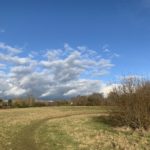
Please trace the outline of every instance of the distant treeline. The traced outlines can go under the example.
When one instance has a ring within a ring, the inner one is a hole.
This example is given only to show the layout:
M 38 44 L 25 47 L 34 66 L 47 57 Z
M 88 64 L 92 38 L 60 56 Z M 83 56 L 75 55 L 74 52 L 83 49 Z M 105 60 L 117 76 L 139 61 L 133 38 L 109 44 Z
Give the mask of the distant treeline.
M 30 97 L 26 98 L 22 98 L 10 99 L 6 100 L 0 99 L 0 108 L 19 108 L 34 107 L 39 107 L 48 105 L 47 102 L 41 101 L 36 100 L 34 97 Z
M 41 100 L 37 100 L 32 96 L 30 96 L 26 98 L 22 98 L 10 99 L 6 100 L 0 99 L 0 108 L 19 108 L 34 107 L 51 106 L 93 106 L 104 105 L 108 105 L 108 102 L 106 98 L 104 98 L 103 94 L 99 93 L 93 93 L 93 94 L 86 96 L 77 96 L 70 99 L 65 100 L 63 99 L 51 101 Z

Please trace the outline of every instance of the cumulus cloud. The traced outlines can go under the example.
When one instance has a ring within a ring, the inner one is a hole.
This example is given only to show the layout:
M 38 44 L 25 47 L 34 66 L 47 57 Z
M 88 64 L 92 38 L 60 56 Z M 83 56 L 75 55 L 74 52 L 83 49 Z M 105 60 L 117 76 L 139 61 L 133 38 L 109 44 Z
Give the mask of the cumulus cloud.
M 90 94 L 94 92 L 100 92 L 104 85 L 101 80 L 97 80 L 101 78 L 100 77 L 109 73 L 111 68 L 115 66 L 112 62 L 112 58 L 110 57 L 105 58 L 98 52 L 94 50 L 90 49 L 85 46 L 78 46 L 75 48 L 71 47 L 69 44 L 65 44 L 62 49 L 48 49 L 43 51 L 43 55 L 38 54 L 37 51 L 27 54 L 23 49 L 19 49 L 8 45 L 4 43 L 0 43 L 0 80 L 1 84 L 0 89 L 0 96 L 8 98 L 9 97 L 24 96 L 32 94 L 34 96 L 40 99 L 65 98 L 74 96 L 79 95 L 86 95 Z M 18 54 L 25 53 L 27 57 L 22 57 Z M 33 56 L 36 52 L 36 57 Z

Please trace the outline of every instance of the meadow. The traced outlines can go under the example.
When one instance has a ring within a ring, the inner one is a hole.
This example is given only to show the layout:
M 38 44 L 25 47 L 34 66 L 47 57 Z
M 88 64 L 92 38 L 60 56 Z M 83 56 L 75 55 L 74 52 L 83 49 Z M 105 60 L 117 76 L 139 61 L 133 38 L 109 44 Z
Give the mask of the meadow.
M 61 106 L 57 107 L 52 107 L 30 108 L 26 108 L 4 109 L 0 110 L 0 150 L 112 150 L 143 150 L 148 150 L 150 146 L 150 132 L 137 130 L 134 131 L 128 127 L 122 126 L 114 126 L 109 119 L 109 112 L 116 109 L 115 107 L 105 106 Z

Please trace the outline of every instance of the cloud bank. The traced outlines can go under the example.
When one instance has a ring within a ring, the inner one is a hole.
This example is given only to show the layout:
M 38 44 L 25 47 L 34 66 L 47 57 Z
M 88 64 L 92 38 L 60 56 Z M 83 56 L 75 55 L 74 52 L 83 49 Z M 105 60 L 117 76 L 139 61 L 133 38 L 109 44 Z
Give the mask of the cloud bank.
M 103 82 L 99 78 L 109 73 L 111 68 L 115 66 L 112 62 L 113 54 L 110 58 L 105 58 L 102 56 L 102 52 L 95 51 L 84 46 L 77 46 L 76 48 L 72 48 L 69 44 L 64 44 L 64 47 L 59 49 L 49 49 L 43 51 L 42 55 L 37 51 L 31 52 L 27 54 L 24 49 L 13 47 L 1 42 L 0 45 L 0 84 L 1 82 L 0 91 L 0 97 L 8 98 L 11 97 L 20 97 L 30 95 L 32 95 L 40 99 L 51 99 L 66 98 L 78 95 L 86 95 L 90 94 L 94 92 L 100 92 L 103 88 Z

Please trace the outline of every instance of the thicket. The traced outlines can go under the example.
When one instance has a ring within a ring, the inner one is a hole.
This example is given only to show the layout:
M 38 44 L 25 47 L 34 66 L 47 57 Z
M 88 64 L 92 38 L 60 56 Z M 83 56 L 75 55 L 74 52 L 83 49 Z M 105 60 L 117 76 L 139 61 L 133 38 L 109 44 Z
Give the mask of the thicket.
M 113 105 L 118 106 L 118 113 L 114 113 L 113 116 L 117 117 L 121 122 L 123 125 L 127 125 L 134 129 L 140 129 L 142 128 L 146 130 L 150 128 L 150 81 L 133 77 L 129 78 L 124 78 L 121 83 L 121 85 L 113 89 L 113 91 L 109 93 L 108 97 L 108 101 Z

